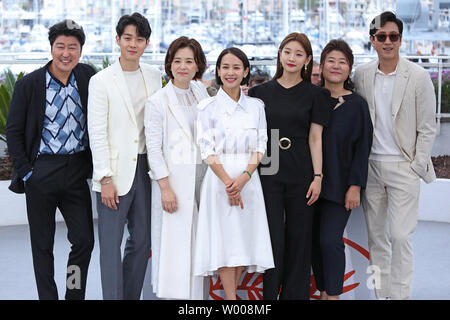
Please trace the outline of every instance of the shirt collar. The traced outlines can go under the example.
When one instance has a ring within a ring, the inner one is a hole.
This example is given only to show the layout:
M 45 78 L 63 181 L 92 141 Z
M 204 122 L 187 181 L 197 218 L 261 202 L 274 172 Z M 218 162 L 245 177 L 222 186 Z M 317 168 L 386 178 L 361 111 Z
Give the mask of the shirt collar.
M 216 96 L 218 97 L 222 107 L 222 112 L 227 113 L 230 115 L 234 113 L 239 108 L 243 110 L 243 111 L 247 111 L 247 106 L 246 97 L 241 88 L 240 93 L 240 97 L 238 101 L 237 102 L 232 99 L 223 89 L 221 86 Z
M 47 74 L 46 78 L 47 82 L 47 87 L 48 89 L 51 83 L 53 87 L 55 85 L 62 87 L 66 87 L 66 85 L 65 85 L 51 73 L 48 67 L 46 68 Z M 69 82 L 68 80 L 67 86 L 70 84 L 72 87 L 76 87 L 76 81 L 74 73 L 72 71 L 69 77 Z
M 379 69 L 379 64 L 377 67 L 376 73 L 379 74 L 387 76 L 396 75 L 398 68 L 399 63 L 397 63 L 397 65 L 394 71 L 390 73 L 386 74 Z

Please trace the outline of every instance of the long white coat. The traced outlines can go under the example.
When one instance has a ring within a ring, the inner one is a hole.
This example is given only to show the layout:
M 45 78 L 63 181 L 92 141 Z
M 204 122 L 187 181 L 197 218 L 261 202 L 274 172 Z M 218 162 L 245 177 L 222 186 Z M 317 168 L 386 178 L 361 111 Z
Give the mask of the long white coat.
M 153 290 L 159 298 L 182 299 L 203 299 L 203 277 L 192 277 L 191 265 L 194 235 L 197 212 L 194 201 L 198 201 L 195 194 L 196 174 L 197 164 L 202 163 L 199 151 L 187 120 L 182 109 L 187 106 L 180 106 L 172 83 L 170 81 L 167 86 L 156 92 L 147 102 L 144 121 L 147 147 L 150 170 L 149 174 L 152 179 L 152 220 L 151 224 L 152 248 L 152 280 Z M 156 181 L 167 176 L 177 199 L 177 212 L 170 214 L 162 210 L 161 200 L 161 189 Z M 191 81 L 191 86 L 193 93 L 198 101 L 209 97 L 205 88 L 201 82 Z M 203 176 L 206 169 L 206 164 L 201 168 Z

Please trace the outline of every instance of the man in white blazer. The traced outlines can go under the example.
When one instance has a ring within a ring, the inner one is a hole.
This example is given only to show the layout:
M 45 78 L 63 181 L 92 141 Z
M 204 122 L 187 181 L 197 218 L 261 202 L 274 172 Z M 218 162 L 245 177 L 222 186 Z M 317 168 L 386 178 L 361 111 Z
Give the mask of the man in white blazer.
M 90 144 L 93 160 L 93 189 L 97 194 L 98 227 L 100 252 L 100 263 L 103 295 L 103 299 L 140 299 L 144 279 L 150 250 L 151 183 L 148 173 L 144 128 L 144 113 L 146 100 L 161 87 L 161 73 L 156 69 L 139 61 L 148 45 L 151 29 L 147 19 L 138 13 L 120 17 L 116 29 L 117 33 L 116 40 L 121 50 L 119 61 L 100 72 L 91 81 L 89 86 L 88 121 Z M 122 263 L 121 245 L 126 222 L 130 234 L 125 247 L 124 257 Z
M 376 281 L 375 286 L 376 296 L 380 299 L 408 299 L 411 294 L 411 287 L 413 276 L 413 259 L 412 236 L 417 224 L 420 186 L 420 178 L 429 184 L 436 178 L 430 155 L 435 136 L 435 116 L 436 100 L 433 86 L 428 72 L 419 66 L 399 56 L 399 50 L 402 40 L 403 23 L 391 12 L 384 12 L 373 19 L 370 28 L 370 41 L 378 56 L 378 60 L 359 66 L 356 70 L 354 80 L 357 92 L 367 100 L 374 128 L 374 137 L 369 162 L 368 182 L 362 201 L 367 223 L 371 264 L 374 268 Z

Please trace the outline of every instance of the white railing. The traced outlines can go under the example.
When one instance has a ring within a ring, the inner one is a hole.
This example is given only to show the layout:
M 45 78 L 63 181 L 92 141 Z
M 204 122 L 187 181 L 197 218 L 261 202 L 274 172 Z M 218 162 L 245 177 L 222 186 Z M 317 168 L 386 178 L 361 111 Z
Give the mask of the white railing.
M 436 113 L 437 129 L 437 134 L 440 134 L 441 119 L 445 118 L 450 119 L 450 113 L 442 113 L 442 94 L 443 72 L 446 69 L 450 69 L 450 56 L 407 56 L 408 59 L 418 59 L 418 64 L 432 72 L 437 72 L 438 87 Z M 51 57 L 50 53 L 0 53 L 0 70 L 13 66 L 22 65 L 28 65 L 28 67 L 36 65 L 36 67 L 43 65 L 48 62 Z M 119 56 L 119 52 L 113 53 L 94 53 L 84 54 L 82 58 L 84 62 L 88 61 L 96 65 L 101 66 L 104 58 L 108 57 L 110 61 L 114 61 Z M 143 62 L 158 66 L 163 66 L 164 62 L 165 54 L 161 54 L 145 53 L 142 58 Z M 251 57 L 251 66 L 276 66 L 276 59 L 269 57 Z M 357 65 L 377 58 L 376 55 L 355 55 L 354 70 Z M 215 65 L 216 57 L 208 57 L 208 65 Z M 317 61 L 321 53 L 314 53 Z M 433 62 L 423 62 L 424 59 Z

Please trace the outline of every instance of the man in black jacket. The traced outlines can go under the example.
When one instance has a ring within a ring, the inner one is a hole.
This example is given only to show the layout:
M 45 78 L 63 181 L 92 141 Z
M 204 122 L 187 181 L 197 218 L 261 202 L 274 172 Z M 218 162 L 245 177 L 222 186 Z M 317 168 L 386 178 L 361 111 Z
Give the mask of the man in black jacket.
M 58 299 L 57 287 L 54 280 L 53 247 L 55 231 L 55 219 L 56 207 L 61 211 L 68 229 L 68 238 L 72 246 L 68 261 L 66 299 L 84 299 L 87 273 L 94 242 L 91 199 L 89 187 L 86 180 L 92 173 L 92 163 L 89 148 L 87 128 L 87 103 L 89 78 L 96 73 L 93 68 L 79 62 L 85 38 L 84 30 L 72 20 L 65 20 L 49 28 L 49 32 L 52 60 L 43 67 L 25 76 L 16 83 L 10 107 L 6 129 L 7 145 L 14 164 L 14 172 L 10 188 L 13 192 L 21 193 L 25 191 L 35 276 L 40 299 Z

